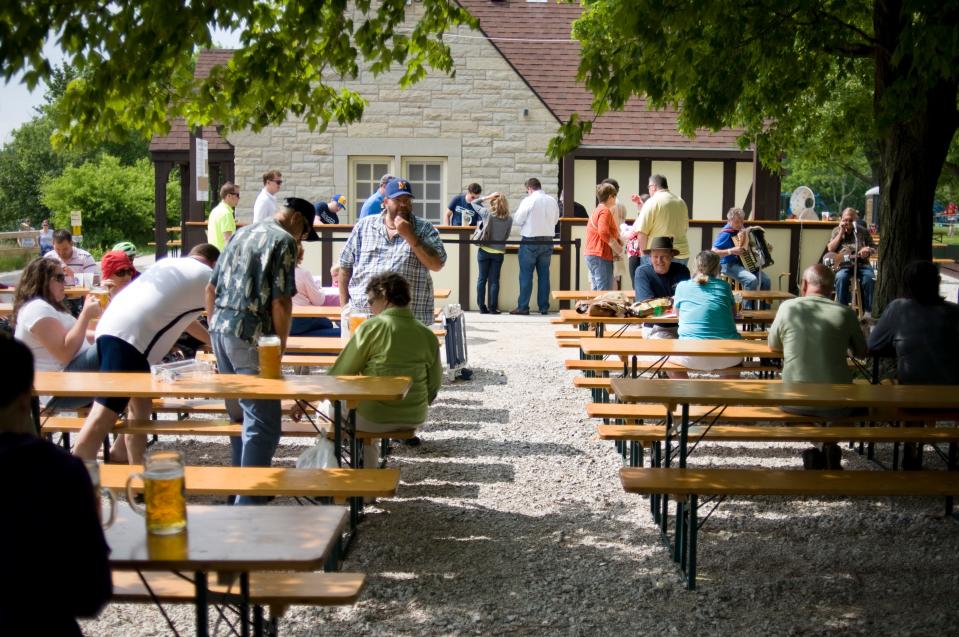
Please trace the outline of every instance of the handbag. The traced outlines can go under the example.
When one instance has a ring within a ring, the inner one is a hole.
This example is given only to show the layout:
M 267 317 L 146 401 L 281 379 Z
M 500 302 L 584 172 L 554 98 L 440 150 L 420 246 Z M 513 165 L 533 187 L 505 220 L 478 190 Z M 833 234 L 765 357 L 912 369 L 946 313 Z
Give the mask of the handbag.
M 476 241 L 489 241 L 491 230 L 488 215 L 480 214 L 480 221 L 476 229 L 471 236 L 471 240 Z

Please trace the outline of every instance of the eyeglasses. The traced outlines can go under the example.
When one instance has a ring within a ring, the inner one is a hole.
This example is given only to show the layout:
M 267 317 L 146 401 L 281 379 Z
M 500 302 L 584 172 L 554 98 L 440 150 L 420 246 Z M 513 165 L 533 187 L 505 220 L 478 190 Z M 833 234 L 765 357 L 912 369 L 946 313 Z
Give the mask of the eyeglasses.
M 274 180 L 269 180 L 278 185 L 282 185 L 283 181 L 284 180 L 278 179 L 272 179 Z
M 133 272 L 132 270 L 128 269 L 124 269 L 118 270 L 113 273 L 113 276 L 125 277 L 132 276 Z
M 231 195 L 237 198 L 238 199 L 240 198 L 240 194 L 238 193 L 228 193 Z
M 66 279 L 66 275 L 62 273 L 54 275 L 53 279 L 59 283 L 64 283 Z

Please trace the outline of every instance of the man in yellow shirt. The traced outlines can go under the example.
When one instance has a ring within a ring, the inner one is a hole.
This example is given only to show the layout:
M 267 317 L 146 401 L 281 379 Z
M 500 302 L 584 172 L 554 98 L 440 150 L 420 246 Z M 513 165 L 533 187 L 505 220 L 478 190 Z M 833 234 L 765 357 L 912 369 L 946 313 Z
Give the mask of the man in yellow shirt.
M 220 202 L 211 212 L 208 220 L 207 241 L 218 248 L 222 252 L 236 230 L 235 213 L 235 208 L 239 201 L 240 195 L 239 189 L 234 183 L 227 181 L 220 189 Z
M 674 249 L 679 251 L 673 261 L 686 265 L 690 255 L 687 238 L 688 224 L 688 208 L 683 200 L 669 191 L 666 177 L 656 173 L 650 177 L 648 185 L 650 197 L 642 206 L 640 217 L 640 225 L 636 237 L 639 249 L 644 253 L 641 259 L 641 265 L 649 264 L 649 257 L 645 248 L 652 239 L 663 236 L 672 237 Z M 636 203 L 640 196 L 634 194 L 632 198 Z

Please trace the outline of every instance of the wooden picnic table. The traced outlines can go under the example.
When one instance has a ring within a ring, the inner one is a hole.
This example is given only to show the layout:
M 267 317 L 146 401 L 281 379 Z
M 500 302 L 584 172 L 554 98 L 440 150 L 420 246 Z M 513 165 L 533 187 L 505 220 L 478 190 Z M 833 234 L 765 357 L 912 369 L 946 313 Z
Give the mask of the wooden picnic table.
M 0 317 L 8 317 L 12 315 L 13 307 L 13 303 L 8 302 L 0 303 Z
M 151 571 L 185 571 L 194 573 L 196 617 L 196 635 L 209 635 L 208 588 L 208 573 L 212 571 L 239 578 L 236 588 L 243 634 L 248 634 L 250 617 L 249 573 L 263 571 L 320 571 L 346 526 L 346 513 L 341 507 L 310 507 L 288 506 L 248 507 L 187 505 L 187 530 L 177 535 L 159 536 L 148 534 L 142 517 L 132 512 L 126 504 L 119 504 L 116 522 L 104 533 L 111 550 L 109 560 L 112 568 Z
M 730 356 L 747 357 L 782 358 L 783 353 L 772 349 L 763 341 L 739 339 L 633 339 L 611 338 L 588 338 L 580 340 L 580 346 L 585 354 L 627 356 L 706 356 L 725 357 Z
M 166 382 L 154 379 L 150 373 L 134 372 L 125 373 L 113 372 L 36 372 L 34 384 L 34 394 L 73 397 L 186 398 L 283 400 L 314 401 L 329 399 L 334 407 L 334 444 L 337 458 L 339 458 L 342 444 L 342 426 L 341 401 L 345 402 L 351 419 L 357 404 L 365 400 L 390 401 L 403 399 L 411 386 L 411 378 L 402 376 L 337 376 L 319 375 L 295 376 L 278 379 L 265 379 L 257 376 L 218 374 Z
M 678 316 L 674 313 L 659 316 L 641 317 L 598 317 L 577 313 L 575 309 L 560 310 L 560 322 L 567 324 L 577 324 L 581 323 L 600 324 L 638 325 L 649 324 L 678 324 Z M 736 317 L 737 323 L 772 323 L 776 314 L 776 310 L 742 310 Z
M 588 290 L 554 290 L 552 293 L 553 298 L 558 301 L 571 301 L 590 300 L 602 294 L 606 294 L 610 292 L 622 292 L 628 299 L 632 299 L 636 296 L 633 290 L 596 291 Z M 796 296 L 790 292 L 774 290 L 741 290 L 736 292 L 742 294 L 743 300 L 754 300 L 767 301 L 788 300 Z

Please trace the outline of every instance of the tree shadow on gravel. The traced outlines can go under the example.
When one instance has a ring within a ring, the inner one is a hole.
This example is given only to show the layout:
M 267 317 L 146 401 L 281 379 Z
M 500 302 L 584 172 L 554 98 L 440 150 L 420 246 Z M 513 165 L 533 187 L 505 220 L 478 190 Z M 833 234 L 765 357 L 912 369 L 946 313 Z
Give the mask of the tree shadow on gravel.
M 474 499 L 479 498 L 479 486 L 474 484 L 454 484 L 433 482 L 416 484 L 408 484 L 404 482 L 397 493 L 403 499 L 445 498 Z
M 491 423 L 508 424 L 510 417 L 510 411 L 507 409 L 473 408 L 444 406 L 441 405 L 430 408 L 430 420 L 447 420 L 465 422 L 473 422 L 487 424 Z
M 401 471 L 401 481 L 403 485 L 429 480 L 456 482 L 492 484 L 513 482 L 515 475 L 514 467 L 510 464 L 502 463 L 458 463 L 438 462 L 430 460 L 400 462 L 398 467 Z M 402 495 L 402 487 L 400 493 Z
M 483 457 L 487 456 L 500 457 L 549 456 L 581 456 L 585 455 L 582 450 L 571 445 L 552 443 L 535 443 L 524 440 L 506 441 L 478 440 L 474 438 L 447 438 L 445 439 L 429 439 L 421 446 L 417 448 L 416 455 L 423 458 L 434 457 Z

